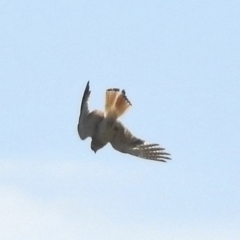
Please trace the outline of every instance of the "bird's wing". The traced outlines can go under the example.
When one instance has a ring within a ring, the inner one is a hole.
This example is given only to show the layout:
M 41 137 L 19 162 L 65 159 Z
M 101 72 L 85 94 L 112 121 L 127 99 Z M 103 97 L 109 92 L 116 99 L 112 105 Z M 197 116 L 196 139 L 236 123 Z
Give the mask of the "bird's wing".
M 89 85 L 89 80 L 88 82 L 83 95 L 82 100 L 80 111 L 79 121 L 78 126 L 78 132 L 81 139 L 83 140 L 88 137 L 91 137 L 93 134 L 99 122 L 103 119 L 104 115 L 105 114 L 101 111 L 96 110 L 91 112 L 89 112 L 88 102 L 90 94 L 91 93 Z
M 146 159 L 151 160 L 166 162 L 166 160 L 170 160 L 171 159 L 169 156 L 170 154 L 164 151 L 165 149 L 161 147 L 157 144 L 152 144 L 138 138 L 132 135 L 130 131 L 126 128 L 125 128 L 123 124 L 118 121 L 117 121 L 115 126 L 112 140 L 110 142 L 113 148 L 123 153 L 127 153 L 138 157 Z

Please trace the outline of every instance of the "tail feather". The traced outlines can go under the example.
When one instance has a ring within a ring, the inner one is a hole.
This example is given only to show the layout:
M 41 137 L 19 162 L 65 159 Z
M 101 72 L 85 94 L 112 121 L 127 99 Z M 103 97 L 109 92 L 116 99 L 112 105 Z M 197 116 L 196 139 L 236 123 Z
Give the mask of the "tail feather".
M 105 109 L 105 113 L 107 117 L 118 119 L 131 105 L 130 101 L 128 99 L 124 90 L 123 89 L 121 93 L 120 94 L 119 89 L 114 88 L 112 89 L 108 89 L 106 92 Z
M 131 105 L 130 101 L 128 99 L 124 90 L 122 90 L 121 95 L 120 93 L 117 99 L 115 104 L 115 108 L 117 113 L 117 116 L 120 117 Z
M 111 89 L 109 89 L 106 91 L 105 102 L 105 111 L 107 114 L 110 110 L 111 111 L 115 104 L 117 98 L 119 94 L 119 89 L 115 88 Z

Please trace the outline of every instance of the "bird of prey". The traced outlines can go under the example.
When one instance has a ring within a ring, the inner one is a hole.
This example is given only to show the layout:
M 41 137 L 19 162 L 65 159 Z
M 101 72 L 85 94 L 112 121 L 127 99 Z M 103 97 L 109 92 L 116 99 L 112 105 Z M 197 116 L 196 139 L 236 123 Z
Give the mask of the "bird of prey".
M 91 145 L 91 149 L 96 153 L 100 149 L 104 147 L 108 143 L 110 143 L 114 149 L 123 153 L 127 153 L 145 159 L 159 161 L 164 162 L 171 159 L 169 156 L 170 154 L 164 151 L 165 149 L 156 144 L 149 143 L 143 140 L 132 135 L 132 134 L 118 119 L 131 105 L 131 104 L 126 95 L 125 89 L 121 91 L 117 88 L 106 89 L 105 100 L 105 111 L 97 110 L 90 112 L 88 104 L 90 93 L 91 93 L 88 80 L 82 99 L 78 127 L 78 131 L 79 135 L 82 140 L 86 139 L 88 137 L 92 137 Z

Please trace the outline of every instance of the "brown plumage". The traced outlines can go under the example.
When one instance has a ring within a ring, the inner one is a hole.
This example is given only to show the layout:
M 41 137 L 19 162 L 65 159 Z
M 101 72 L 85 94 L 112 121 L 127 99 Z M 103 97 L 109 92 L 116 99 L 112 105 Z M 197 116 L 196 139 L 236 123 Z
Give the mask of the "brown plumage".
M 119 121 L 117 119 L 132 105 L 128 99 L 124 90 L 120 91 L 119 89 L 115 88 L 110 89 L 106 90 L 105 101 L 105 111 L 95 110 L 89 113 L 88 102 L 90 94 L 89 82 L 88 82 L 85 89 L 82 100 L 79 119 L 78 128 L 79 137 L 83 140 L 88 137 L 92 137 L 91 148 L 95 153 L 100 149 L 106 145 L 107 143 L 111 144 L 113 148 L 123 153 L 127 153 L 141 158 L 152 160 L 165 162 L 166 160 L 170 160 L 169 153 L 165 152 L 165 149 L 161 147 L 157 144 L 152 144 L 138 138 L 132 135 L 130 131 Z
M 131 105 L 130 101 L 127 98 L 123 89 L 121 93 L 118 88 L 111 88 L 113 89 L 109 89 L 106 91 L 105 104 L 105 113 L 106 117 L 112 118 L 116 119 L 120 117 Z

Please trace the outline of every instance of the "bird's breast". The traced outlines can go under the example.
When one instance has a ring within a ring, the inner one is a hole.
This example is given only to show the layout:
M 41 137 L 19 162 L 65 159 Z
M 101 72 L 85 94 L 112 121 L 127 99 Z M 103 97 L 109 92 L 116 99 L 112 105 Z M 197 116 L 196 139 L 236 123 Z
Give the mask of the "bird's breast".
M 98 134 L 99 138 L 103 141 L 102 142 L 106 143 L 110 141 L 111 140 L 114 133 L 115 121 L 106 119 L 104 119 L 99 125 L 98 130 Z

